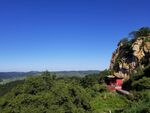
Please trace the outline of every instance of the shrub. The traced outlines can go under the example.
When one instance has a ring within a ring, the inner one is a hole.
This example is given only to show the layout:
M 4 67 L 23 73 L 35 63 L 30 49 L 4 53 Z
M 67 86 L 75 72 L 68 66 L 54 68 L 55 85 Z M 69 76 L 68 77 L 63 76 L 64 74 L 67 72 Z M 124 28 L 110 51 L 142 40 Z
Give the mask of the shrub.
M 146 89 L 150 89 L 150 78 L 146 77 L 143 77 L 143 78 L 137 81 L 134 81 L 132 84 L 132 89 L 138 91 L 145 90 Z

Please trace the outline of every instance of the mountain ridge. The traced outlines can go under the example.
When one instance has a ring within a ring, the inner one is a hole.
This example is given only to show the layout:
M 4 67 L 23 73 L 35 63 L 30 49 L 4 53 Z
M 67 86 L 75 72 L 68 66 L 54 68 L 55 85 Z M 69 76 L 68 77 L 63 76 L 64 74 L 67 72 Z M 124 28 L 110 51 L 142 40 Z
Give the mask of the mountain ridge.
M 39 75 L 43 72 L 37 71 L 30 71 L 28 72 L 0 72 L 0 79 L 10 79 L 18 77 L 26 77 L 31 75 L 34 76 Z M 95 70 L 85 70 L 81 71 L 52 71 L 51 73 L 57 74 L 59 76 L 84 76 L 90 74 L 98 73 L 101 71 Z

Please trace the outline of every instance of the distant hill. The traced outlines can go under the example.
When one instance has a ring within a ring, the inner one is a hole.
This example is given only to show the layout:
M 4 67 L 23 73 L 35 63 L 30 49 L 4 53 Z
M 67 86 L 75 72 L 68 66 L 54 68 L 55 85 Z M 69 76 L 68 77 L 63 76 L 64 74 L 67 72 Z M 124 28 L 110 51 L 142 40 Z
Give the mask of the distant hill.
M 32 72 L 0 72 L 0 79 L 11 79 L 23 77 L 32 76 L 40 75 L 42 72 L 34 71 L 30 71 Z M 52 72 L 50 73 L 54 73 L 58 76 L 78 76 L 82 77 L 89 74 L 99 73 L 99 71 L 97 70 L 90 70 L 86 71 L 60 71 Z
M 0 79 L 11 79 L 19 77 L 24 77 L 32 75 L 37 75 L 40 73 L 38 72 L 33 71 L 29 72 L 0 72 Z
M 84 77 L 85 75 L 94 74 L 95 73 L 96 74 L 100 72 L 101 71 L 95 70 L 89 70 L 85 71 L 63 71 L 51 72 L 54 73 L 58 76 L 77 76 Z

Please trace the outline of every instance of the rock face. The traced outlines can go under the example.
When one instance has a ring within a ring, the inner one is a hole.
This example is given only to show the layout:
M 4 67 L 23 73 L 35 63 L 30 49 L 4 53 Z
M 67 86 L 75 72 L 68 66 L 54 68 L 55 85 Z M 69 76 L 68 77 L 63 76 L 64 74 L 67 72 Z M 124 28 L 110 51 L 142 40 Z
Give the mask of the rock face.
M 148 37 L 139 37 L 135 39 L 131 40 L 127 42 L 120 42 L 117 49 L 116 50 L 112 55 L 112 58 L 110 64 L 110 68 L 113 72 L 113 75 L 117 77 L 122 78 L 125 80 L 128 80 L 130 77 L 131 72 L 133 72 L 133 70 L 139 66 L 141 66 L 141 68 L 143 68 L 148 64 L 150 64 L 150 36 L 146 36 Z
M 143 39 L 141 38 L 137 39 L 132 45 L 133 55 L 138 58 L 139 62 L 145 55 L 144 52 L 142 48 L 143 43 Z
M 149 51 L 150 53 L 150 42 L 145 42 L 144 45 L 144 51 L 148 53 Z

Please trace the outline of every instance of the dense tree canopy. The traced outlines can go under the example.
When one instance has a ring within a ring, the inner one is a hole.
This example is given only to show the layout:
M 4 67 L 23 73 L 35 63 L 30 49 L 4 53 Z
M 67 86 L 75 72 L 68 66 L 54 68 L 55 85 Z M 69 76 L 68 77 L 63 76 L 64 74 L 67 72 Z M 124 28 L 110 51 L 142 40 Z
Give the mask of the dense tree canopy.
M 105 98 L 109 98 L 112 96 L 115 97 L 116 94 L 110 94 L 106 96 L 107 92 L 106 87 L 102 84 L 101 83 L 105 74 L 110 72 L 106 70 L 99 74 L 88 75 L 85 77 L 60 77 L 60 78 L 55 75 L 51 74 L 48 72 L 44 72 L 41 76 L 33 77 L 29 77 L 25 80 L 11 83 L 8 83 L 2 86 L 8 89 L 7 91 L 3 88 L 1 89 L 2 93 L 4 91 L 5 93 L 2 94 L 0 100 L 0 112 L 3 113 L 55 113 L 96 113 L 100 111 L 102 112 L 106 110 L 107 112 L 106 108 L 102 109 L 96 108 L 97 104 L 99 104 L 103 101 L 104 103 L 109 103 L 109 99 L 105 102 Z M 113 108 L 110 107 L 111 105 L 107 108 L 112 109 L 117 109 L 118 107 L 117 103 L 113 104 Z M 120 98 L 119 97 L 116 101 L 121 100 L 121 103 L 126 103 Z M 99 101 L 97 101 L 98 96 L 99 97 L 100 97 Z M 124 104 L 121 106 L 120 107 L 124 106 Z
M 28 112 L 37 113 L 83 113 L 92 112 L 91 106 L 89 102 L 90 96 L 85 90 L 84 88 L 78 85 L 73 82 L 68 82 L 64 80 L 54 80 L 54 76 L 49 74 L 48 72 L 44 72 L 42 76 L 36 77 L 31 77 L 27 79 L 26 79 L 24 83 L 13 88 L 11 92 L 5 95 L 0 101 L 0 111 L 4 113 L 30 113 Z

